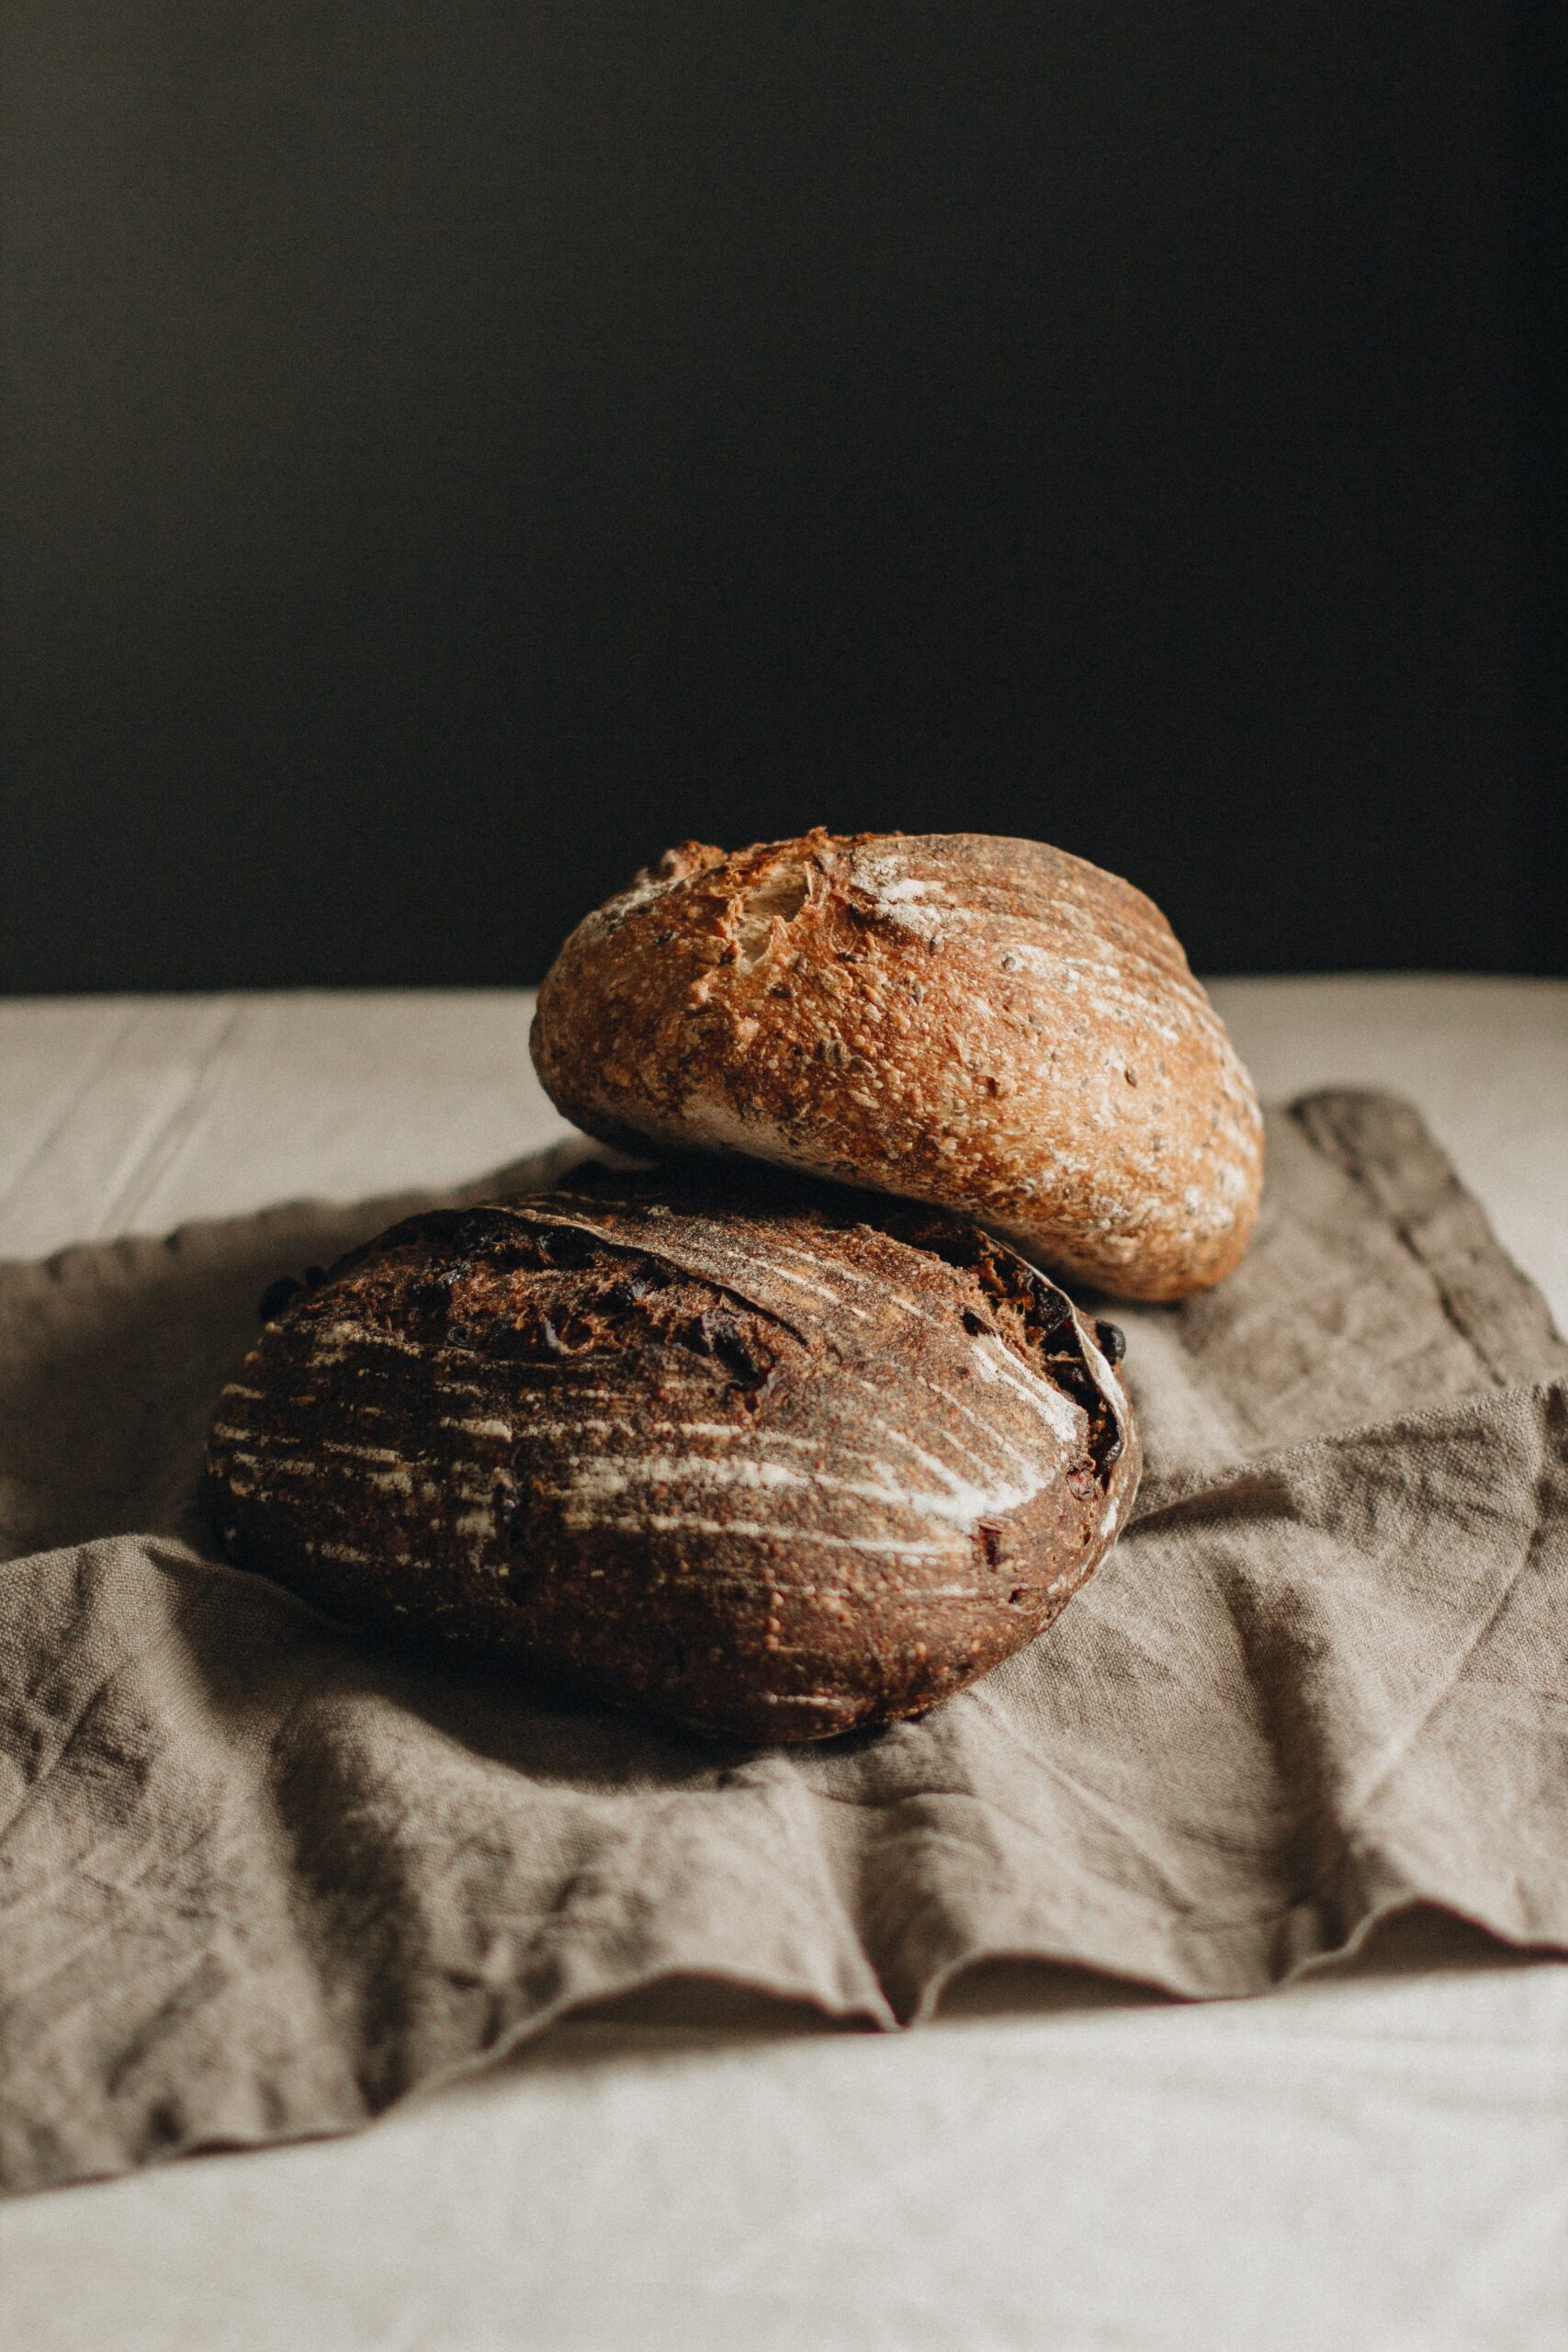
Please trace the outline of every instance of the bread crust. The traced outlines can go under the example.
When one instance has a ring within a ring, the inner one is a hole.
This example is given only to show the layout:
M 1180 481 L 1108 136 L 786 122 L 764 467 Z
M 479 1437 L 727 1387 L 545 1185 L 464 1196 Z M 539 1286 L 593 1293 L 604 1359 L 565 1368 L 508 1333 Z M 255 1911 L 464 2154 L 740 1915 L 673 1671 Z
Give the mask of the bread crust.
M 531 1043 L 540 1080 L 567 1117 L 604 1142 L 750 1156 L 979 1217 L 1066 1277 L 1125 1296 L 1172 1300 L 1219 1281 L 1242 1257 L 1255 1224 L 1262 1177 L 1262 1120 L 1251 1083 L 1163 914 L 1139 890 L 1080 859 L 1032 842 L 975 834 L 833 836 L 822 831 L 729 854 L 703 843 L 682 843 L 574 930 L 542 986 Z
M 1130 1408 L 1102 1342 L 1059 1290 L 1003 1246 L 964 1222 L 780 1179 L 725 1170 L 721 1186 L 597 1171 L 551 1193 L 406 1220 L 280 1306 L 220 1403 L 207 1456 L 211 1505 L 227 1553 L 345 1619 L 480 1645 L 592 1695 L 705 1732 L 770 1741 L 808 1740 L 922 1712 L 1044 1631 L 1101 1559 L 1127 1516 L 1142 1458 Z

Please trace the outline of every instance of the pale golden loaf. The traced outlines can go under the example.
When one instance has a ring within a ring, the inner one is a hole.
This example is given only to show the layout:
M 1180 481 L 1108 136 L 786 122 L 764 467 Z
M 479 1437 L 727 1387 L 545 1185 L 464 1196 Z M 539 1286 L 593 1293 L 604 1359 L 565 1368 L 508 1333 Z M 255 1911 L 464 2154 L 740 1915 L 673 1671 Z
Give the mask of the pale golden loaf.
M 625 1147 L 741 1154 L 958 1211 L 994 1227 L 1065 1276 L 1123 1295 L 1168 1300 L 1217 1283 L 1242 1257 L 1256 1219 L 1262 1176 L 1262 1125 L 1256 1095 L 1221 1023 L 1160 910 L 1135 888 L 1078 858 L 1036 842 L 976 834 L 834 836 L 822 831 L 735 852 L 683 843 L 577 926 L 544 982 L 531 1044 L 541 1080 L 564 1114 L 594 1136 Z

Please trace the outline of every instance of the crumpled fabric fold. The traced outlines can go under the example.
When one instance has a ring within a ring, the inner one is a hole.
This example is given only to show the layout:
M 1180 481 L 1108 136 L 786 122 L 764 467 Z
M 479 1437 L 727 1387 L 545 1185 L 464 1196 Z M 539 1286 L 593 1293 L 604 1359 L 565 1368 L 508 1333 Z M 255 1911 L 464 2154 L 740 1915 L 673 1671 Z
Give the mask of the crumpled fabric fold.
M 1270 1187 L 1253 1254 L 1222 1289 L 1175 1307 L 1117 1307 L 1149 1466 L 1133 1526 L 1052 1634 L 919 1724 L 789 1751 L 703 1744 L 612 1714 L 518 1695 L 501 1672 L 380 1650 L 219 1558 L 194 1499 L 202 1438 L 219 1386 L 253 1333 L 255 1298 L 273 1278 L 350 1246 L 411 1204 L 309 1205 L 0 1270 L 0 2181 L 12 2191 L 119 2171 L 175 2154 L 355 2129 L 416 2085 L 481 2061 L 577 2006 L 672 1977 L 725 1980 L 882 2028 L 927 2017 L 963 1968 L 998 1956 L 1063 1960 L 1195 1997 L 1250 1995 L 1354 1947 L 1375 1919 L 1413 1904 L 1442 1905 L 1517 1942 L 1568 1946 L 1568 1738 L 1561 1628 L 1568 1619 L 1568 1349 L 1411 1111 L 1380 1096 L 1332 1094 L 1270 1114 Z

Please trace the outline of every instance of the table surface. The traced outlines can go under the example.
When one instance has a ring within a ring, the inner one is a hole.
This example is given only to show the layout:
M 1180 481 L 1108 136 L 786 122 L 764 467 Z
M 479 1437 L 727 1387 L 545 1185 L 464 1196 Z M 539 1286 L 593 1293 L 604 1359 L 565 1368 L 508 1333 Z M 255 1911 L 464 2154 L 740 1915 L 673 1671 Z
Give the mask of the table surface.
M 1560 2352 L 1568 2342 L 1568 1962 L 1503 1952 L 1457 1921 L 1400 1921 L 1351 1966 L 1249 2003 L 1187 2007 L 1066 1972 L 1001 1965 L 965 1981 L 936 2023 L 901 2035 L 824 2030 L 813 2018 L 698 1989 L 568 2022 L 486 2072 L 417 2098 L 357 2138 L 193 2162 L 0 2207 L 0 2338 L 31 2352 L 332 2347 L 332 2352 L 812 2347 L 1045 2347 L 1210 2352 L 1335 2345 L 1389 2352 Z M 525 995 L 434 993 L 11 1001 L 0 1005 L 0 1253 L 38 1255 L 71 1240 L 241 1212 L 302 1192 L 344 1198 L 474 1177 L 561 1133 L 527 1065 Z M 1568 985 L 1399 977 L 1223 981 L 1213 991 L 1266 1096 L 1331 1083 L 1390 1087 L 1413 1099 L 1568 1329 Z

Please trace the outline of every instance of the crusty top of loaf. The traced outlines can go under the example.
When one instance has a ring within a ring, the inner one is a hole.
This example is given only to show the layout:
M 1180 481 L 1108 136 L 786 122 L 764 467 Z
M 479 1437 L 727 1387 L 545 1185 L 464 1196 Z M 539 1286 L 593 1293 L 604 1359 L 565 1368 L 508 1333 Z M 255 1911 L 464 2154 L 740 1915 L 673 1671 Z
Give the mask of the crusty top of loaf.
M 744 1153 L 981 1216 L 1064 1272 L 1128 1295 L 1175 1296 L 1219 1279 L 1241 1256 L 1253 1226 L 1261 1178 L 1262 1123 L 1251 1085 L 1165 917 L 1135 887 L 1068 854 L 1037 842 L 976 834 L 833 836 L 819 829 L 795 841 L 731 852 L 684 842 L 577 927 L 542 988 L 533 1046 L 543 1081 L 568 1115 L 602 1139 Z

